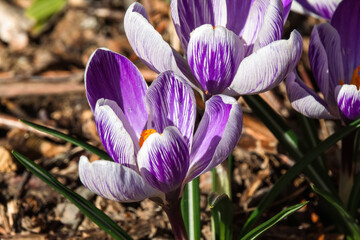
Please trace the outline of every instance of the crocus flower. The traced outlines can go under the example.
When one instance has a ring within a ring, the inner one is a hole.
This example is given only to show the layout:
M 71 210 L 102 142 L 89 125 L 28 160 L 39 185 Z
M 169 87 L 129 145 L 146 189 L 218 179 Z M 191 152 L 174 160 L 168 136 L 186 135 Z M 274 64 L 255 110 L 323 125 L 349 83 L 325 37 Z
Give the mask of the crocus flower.
M 264 0 L 242 1 L 235 0 L 219 1 L 211 0 L 207 1 L 179 0 L 171 0 L 171 7 L 172 18 L 186 58 L 184 58 L 164 41 L 161 36 L 152 26 L 142 5 L 135 3 L 130 6 L 125 15 L 124 26 L 127 37 L 136 54 L 153 70 L 158 73 L 168 70 L 172 70 L 189 81 L 193 87 L 205 95 L 207 99 L 212 95 L 222 93 L 234 96 L 259 93 L 274 87 L 288 75 L 296 65 L 300 57 L 302 49 L 302 40 L 300 34 L 294 31 L 288 40 L 280 40 L 283 32 L 283 25 L 290 8 L 291 0 Z
M 296 73 L 292 73 L 286 81 L 288 96 L 294 108 L 301 113 L 312 118 L 340 118 L 346 122 L 356 119 L 360 117 L 360 47 L 360 1 L 356 0 L 344 0 L 339 5 L 334 14 L 330 24 L 324 23 L 314 27 L 311 36 L 309 52 L 309 57 L 314 77 L 320 90 L 324 97 L 323 101 L 314 91 L 306 86 L 299 78 Z
M 335 10 L 338 5 L 342 0 L 295 0 L 291 6 L 291 10 L 295 11 L 296 12 L 304 14 L 308 14 L 324 18 L 325 19 L 330 20 L 332 17 Z
M 241 133 L 242 123 L 242 114 L 240 106 L 234 98 L 223 95 L 215 95 L 206 102 L 205 112 L 193 137 L 196 114 L 195 97 L 190 85 L 171 71 L 162 72 L 149 88 L 139 71 L 132 62 L 120 55 L 105 49 L 98 49 L 91 57 L 87 65 L 85 75 L 86 90 L 88 101 L 94 114 L 97 130 L 104 147 L 114 161 L 100 160 L 90 163 L 86 157 L 82 156 L 79 163 L 79 174 L 81 182 L 92 191 L 106 198 L 123 202 L 134 202 L 150 198 L 163 207 L 167 213 L 172 224 L 175 236 L 179 239 L 183 237 L 186 232 L 183 227 L 179 203 L 184 185 L 196 177 L 220 164 L 232 151 L 238 142 Z

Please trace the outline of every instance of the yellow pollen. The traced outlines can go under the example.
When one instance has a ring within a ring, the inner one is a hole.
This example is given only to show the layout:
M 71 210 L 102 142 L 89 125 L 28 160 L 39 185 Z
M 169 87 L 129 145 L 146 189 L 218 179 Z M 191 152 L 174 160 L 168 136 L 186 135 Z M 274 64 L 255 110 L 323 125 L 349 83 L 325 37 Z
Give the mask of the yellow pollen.
M 140 148 L 141 148 L 145 140 L 152 134 L 158 132 L 154 129 L 148 129 L 144 130 L 141 134 L 139 141 Z
M 352 78 L 350 82 L 351 85 L 355 85 L 357 88 L 357 90 L 360 90 L 360 66 L 358 66 L 353 72 Z M 343 80 L 341 78 L 339 82 L 340 85 L 344 85 L 345 84 Z

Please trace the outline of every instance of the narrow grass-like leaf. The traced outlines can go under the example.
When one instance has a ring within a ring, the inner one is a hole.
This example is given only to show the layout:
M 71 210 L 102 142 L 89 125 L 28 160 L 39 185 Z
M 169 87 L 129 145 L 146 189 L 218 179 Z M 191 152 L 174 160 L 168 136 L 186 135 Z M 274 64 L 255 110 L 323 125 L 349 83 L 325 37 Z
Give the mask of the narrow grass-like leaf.
M 110 218 L 90 202 L 78 194 L 69 189 L 59 182 L 55 177 L 50 174 L 45 170 L 23 155 L 13 150 L 12 153 L 17 160 L 23 165 L 31 172 L 38 177 L 47 184 L 56 190 L 61 194 L 68 199 L 79 208 L 82 213 L 91 219 L 91 220 L 115 239 L 126 239 L 131 240 L 132 238 Z
M 292 158 L 298 161 L 304 156 L 301 150 L 306 148 L 299 142 L 299 139 L 293 131 L 286 123 L 261 97 L 257 95 L 252 96 L 243 96 L 244 99 L 254 112 L 259 118 L 269 129 L 279 141 L 282 146 L 286 148 Z M 329 176 L 322 169 L 315 168 L 316 166 L 309 165 L 304 172 L 309 177 L 311 181 L 324 190 L 330 192 L 336 196 L 337 192 L 335 187 Z
M 360 230 L 358 225 L 357 225 L 355 220 L 351 215 L 343 206 L 341 202 L 337 199 L 333 198 L 331 194 L 315 187 L 314 185 L 311 185 L 312 189 L 318 194 L 322 197 L 335 208 L 340 212 L 345 219 L 347 219 L 348 227 L 351 231 L 353 240 L 354 239 L 360 239 Z
M 318 137 L 318 133 L 317 129 L 315 125 L 315 119 L 311 119 L 299 113 L 296 114 L 302 130 L 303 130 L 304 136 L 308 145 L 308 147 L 313 148 L 317 146 L 320 141 Z M 322 172 L 327 172 L 326 168 L 323 161 L 322 156 L 319 156 L 318 160 L 313 163 L 314 165 L 316 164 L 318 165 L 314 168 L 322 169 Z
M 293 213 L 301 208 L 307 204 L 309 202 L 305 202 L 290 207 L 284 210 L 277 214 L 273 217 L 255 228 L 249 232 L 243 237 L 242 236 L 241 240 L 252 240 L 256 238 L 261 234 L 289 215 Z
M 24 120 L 19 120 L 22 122 L 27 125 L 40 131 L 61 139 L 71 143 L 91 152 L 99 156 L 101 159 L 106 160 L 112 160 L 110 156 L 104 151 L 93 146 L 87 143 L 60 132 L 54 129 L 53 129 L 43 126 Z
M 230 198 L 225 194 L 220 195 L 216 193 L 211 193 L 209 196 L 208 201 L 210 208 L 211 213 L 212 239 L 221 240 L 230 240 L 232 232 L 231 225 L 233 217 L 233 205 Z
M 338 141 L 360 127 L 360 118 L 330 136 L 325 140 L 320 143 L 317 147 L 311 150 L 292 167 L 282 176 L 279 179 L 268 193 L 262 200 L 247 220 L 245 224 L 242 229 L 241 236 L 248 232 L 272 201 L 279 195 L 289 182 L 293 179 L 300 173 L 313 161 L 321 154 Z M 347 219 L 341 218 L 343 219 L 338 219 L 342 224 L 346 224 L 348 227 Z
M 348 205 L 348 209 L 351 215 L 351 216 L 355 217 L 357 213 L 357 210 L 359 206 L 360 198 L 360 173 L 356 173 L 354 178 L 354 182 L 349 199 Z M 358 160 L 358 154 L 360 143 L 360 130 L 357 130 L 355 135 L 353 147 L 353 152 L 352 157 L 353 155 L 354 171 L 354 173 L 356 168 L 357 170 L 357 164 L 360 164 Z
M 67 0 L 35 0 L 30 7 L 26 10 L 25 14 L 29 17 L 35 20 L 35 25 L 32 30 L 36 33 L 40 32 L 43 28 L 46 23 L 50 18 L 50 17 L 59 12 L 64 8 L 67 2 Z
M 26 15 L 36 20 L 37 21 L 43 21 L 49 18 L 50 17 L 54 14 L 58 12 L 65 6 L 67 1 L 65 0 L 35 0 L 32 4 L 26 11 Z
M 184 190 L 184 193 L 181 202 L 181 209 L 184 222 L 189 238 L 189 240 L 195 240 L 200 239 L 201 234 L 200 217 L 200 197 L 199 182 L 199 178 L 195 178 L 195 179 L 187 184 Z

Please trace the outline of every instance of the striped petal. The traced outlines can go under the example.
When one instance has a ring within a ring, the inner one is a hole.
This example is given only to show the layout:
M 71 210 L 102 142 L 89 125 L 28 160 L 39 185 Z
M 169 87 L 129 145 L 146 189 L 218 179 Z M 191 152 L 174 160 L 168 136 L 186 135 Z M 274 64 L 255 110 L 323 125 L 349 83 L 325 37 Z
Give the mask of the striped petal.
M 306 116 L 310 118 L 315 118 L 322 119 L 320 118 L 329 119 L 333 119 L 334 117 L 329 111 L 325 102 L 311 89 L 304 84 L 301 80 L 296 73 L 290 73 L 285 82 L 286 84 L 287 94 L 293 108 L 297 111 Z
M 336 87 L 339 83 L 341 79 L 344 80 L 344 76 L 343 69 L 341 52 L 340 43 L 340 38 L 336 30 L 328 23 L 324 23 L 314 27 L 313 31 L 312 31 L 309 49 L 309 58 L 313 73 L 318 86 L 323 94 L 326 101 L 332 113 L 335 114 L 337 111 L 337 105 L 334 92 Z
M 175 191 L 181 186 L 189 166 L 189 150 L 187 145 L 178 129 L 173 126 L 165 128 L 162 134 L 154 133 L 148 137 L 145 141 L 138 154 L 138 163 L 141 174 L 153 187 L 163 192 L 168 193 Z
M 171 14 L 178 35 L 185 53 L 187 52 L 187 48 L 190 38 L 190 33 L 201 25 L 208 24 L 214 26 L 222 26 L 232 31 L 237 35 L 240 34 L 246 21 L 252 1 L 224 0 L 199 0 L 195 1 L 191 0 L 171 0 Z
M 159 75 L 157 79 L 153 82 L 146 95 L 146 100 L 149 111 L 149 124 L 152 124 L 147 128 L 151 128 L 161 133 L 167 126 L 176 126 L 182 134 L 188 145 L 190 147 L 192 143 L 194 124 L 195 126 L 196 110 L 196 106 L 195 97 L 192 89 L 181 77 L 177 76 L 170 70 Z
M 126 12 L 124 22 L 125 33 L 134 51 L 150 69 L 158 73 L 170 70 L 174 71 L 176 74 L 186 78 L 194 84 L 196 84 L 185 59 L 169 45 L 153 27 L 150 23 L 144 8 L 140 3 L 133 3 Z
M 309 12 L 313 13 L 317 15 L 326 19 L 331 19 L 337 6 L 342 0 L 296 0 L 300 5 L 301 3 L 301 8 L 298 4 L 294 4 L 294 7 L 292 7 L 292 11 L 293 10 L 300 13 L 306 14 Z
M 344 77 L 344 82 L 350 81 L 354 70 L 360 65 L 360 1 L 356 0 L 345 0 L 340 3 L 335 12 L 331 21 L 331 23 L 339 33 L 341 41 L 341 51 L 343 55 Z
M 284 16 L 283 14 L 284 21 L 284 25 L 286 21 L 290 11 L 293 1 L 294 0 L 282 0 L 284 11 Z
M 245 40 L 247 47 L 246 56 L 250 55 L 253 51 L 259 48 L 268 44 L 272 41 L 281 39 L 283 27 L 284 15 L 283 17 L 284 11 L 283 3 L 279 0 L 256 0 L 252 5 L 250 10 L 249 15 L 243 30 L 241 37 Z M 255 42 L 257 42 L 255 47 Z
M 253 52 L 269 44 L 274 41 L 282 39 L 283 30 L 284 18 L 284 10 L 283 3 L 279 0 L 271 0 L 268 6 L 264 16 L 264 20 L 253 47 Z
M 241 41 L 237 35 L 223 27 L 220 26 L 214 27 L 208 24 L 198 28 L 191 34 L 191 38 L 188 47 L 188 61 L 193 73 L 200 83 L 205 93 L 216 94 L 223 92 L 230 84 L 243 57 L 243 41 Z
M 130 125 L 122 111 L 117 105 L 114 101 L 99 99 L 95 109 L 94 116 L 98 133 L 101 140 L 106 151 L 107 151 L 114 161 L 130 168 L 137 169 L 135 155 L 139 148 L 138 140 L 135 135 L 134 131 L 131 129 Z
M 106 49 L 97 49 L 92 55 L 89 60 L 85 72 L 85 82 L 88 101 L 93 111 L 95 110 L 96 102 L 102 98 L 115 101 L 122 110 L 135 133 L 138 139 L 146 124 L 147 120 L 147 114 L 145 102 L 145 93 L 147 89 L 147 85 L 141 74 L 132 62 L 123 56 Z
M 229 95 L 240 95 L 255 94 L 266 91 L 278 85 L 281 81 L 285 79 L 289 73 L 293 71 L 297 64 L 301 56 L 302 48 L 302 39 L 300 34 L 295 29 L 291 34 L 289 40 L 282 40 L 276 41 L 262 48 L 242 60 L 232 83 L 225 93 Z
M 234 98 L 223 95 L 215 95 L 205 102 L 205 112 L 200 122 L 194 137 L 194 141 L 190 159 L 190 166 L 186 178 L 186 182 L 190 181 L 201 174 L 214 168 L 228 157 L 235 147 L 240 137 L 242 128 L 242 114 L 241 107 Z
M 335 90 L 336 97 L 339 108 L 343 117 L 344 115 L 346 119 L 350 120 L 354 120 L 359 118 L 360 116 L 360 92 L 357 88 L 357 86 L 353 85 L 343 84 L 345 85 L 338 85 Z
M 102 160 L 100 160 L 90 163 L 86 157 L 82 156 L 79 162 L 79 176 L 82 183 L 93 192 L 105 198 L 122 202 L 135 202 L 140 201 L 146 198 L 164 196 L 161 192 L 151 187 L 138 173 L 131 169 L 114 162 Z

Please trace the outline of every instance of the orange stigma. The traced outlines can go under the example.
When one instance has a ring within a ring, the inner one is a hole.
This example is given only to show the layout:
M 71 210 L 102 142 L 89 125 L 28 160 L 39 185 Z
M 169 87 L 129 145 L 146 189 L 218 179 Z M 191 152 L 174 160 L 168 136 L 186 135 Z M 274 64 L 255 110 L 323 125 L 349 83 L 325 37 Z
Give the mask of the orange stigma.
M 357 90 L 360 90 L 360 66 L 358 66 L 353 72 L 353 73 L 350 83 L 351 85 L 355 85 L 357 88 Z M 339 82 L 340 85 L 344 85 L 345 84 L 343 80 L 341 78 Z
M 139 141 L 140 148 L 141 148 L 145 140 L 152 134 L 158 132 L 154 129 L 148 129 L 144 130 L 141 134 Z
M 359 75 L 360 66 L 358 66 L 353 72 L 352 78 L 350 84 L 352 84 L 356 86 L 358 91 L 360 88 L 360 73 Z

